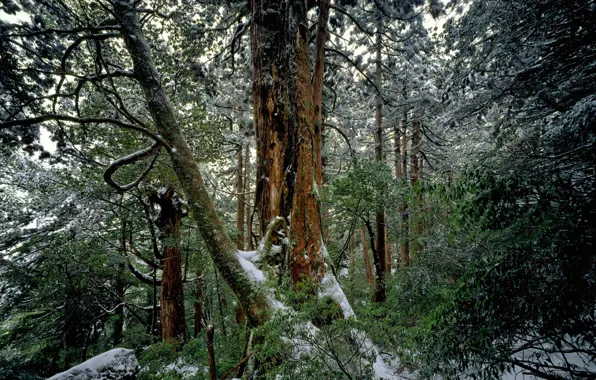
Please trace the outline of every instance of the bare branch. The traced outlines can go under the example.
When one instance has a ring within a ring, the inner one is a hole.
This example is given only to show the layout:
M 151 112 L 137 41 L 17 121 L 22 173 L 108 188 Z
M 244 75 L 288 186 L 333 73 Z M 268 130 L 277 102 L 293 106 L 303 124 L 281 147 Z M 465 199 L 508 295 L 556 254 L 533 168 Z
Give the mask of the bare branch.
M 17 126 L 29 126 L 41 123 L 47 121 L 66 121 L 83 124 L 92 123 L 104 123 L 113 124 L 123 128 L 138 131 L 149 137 L 168 149 L 170 149 L 169 145 L 159 136 L 153 132 L 142 127 L 115 119 L 102 117 L 96 118 L 89 117 L 81 118 L 67 115 L 55 114 L 46 114 L 46 115 L 30 118 L 7 121 L 0 123 L 0 130 L 6 128 Z

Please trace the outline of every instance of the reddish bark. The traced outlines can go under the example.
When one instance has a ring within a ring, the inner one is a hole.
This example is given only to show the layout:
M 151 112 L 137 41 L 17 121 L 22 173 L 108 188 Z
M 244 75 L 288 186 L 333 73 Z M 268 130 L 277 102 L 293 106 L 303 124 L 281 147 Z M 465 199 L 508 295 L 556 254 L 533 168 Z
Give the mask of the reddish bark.
M 318 200 L 315 195 L 315 159 L 313 155 L 314 115 L 314 99 L 310 71 L 310 55 L 308 47 L 308 22 L 306 16 L 307 4 L 301 1 L 281 2 L 270 0 L 252 0 L 252 47 L 254 74 L 253 93 L 255 122 L 257 138 L 257 173 L 256 206 L 260 221 L 260 230 L 263 237 L 270 221 L 278 215 L 291 222 L 291 239 L 294 247 L 290 259 L 290 273 L 295 283 L 304 278 L 317 282 L 323 271 L 320 249 L 321 241 L 321 231 Z
M 297 68 L 296 84 L 297 90 L 297 111 L 299 122 L 298 126 L 299 130 L 298 136 L 299 140 L 297 173 L 292 212 L 291 237 L 294 246 L 290 263 L 290 273 L 295 284 L 305 278 L 312 280 L 315 284 L 323 275 L 323 259 L 320 251 L 321 247 L 321 230 L 319 208 L 319 203 L 316 197 L 315 182 L 313 148 L 314 116 L 314 105 L 312 93 L 313 89 L 310 80 L 310 59 L 308 45 L 308 35 L 306 27 L 301 24 L 297 36 Z
M 296 75 L 295 64 L 291 64 L 295 59 L 297 25 L 291 20 L 286 21 L 287 6 L 294 8 L 293 4 L 271 0 L 252 0 L 251 5 L 252 13 L 251 34 L 254 77 L 253 85 L 254 117 L 257 145 L 257 180 L 255 205 L 259 219 L 260 235 L 264 236 L 268 223 L 276 216 L 287 218 L 291 212 L 295 177 L 292 172 L 296 171 L 296 156 L 295 152 L 298 123 L 295 108 L 296 95 L 295 82 Z
M 366 272 L 366 277 L 369 284 L 375 283 L 374 282 L 374 280 L 371 267 L 369 255 L 368 248 L 366 240 L 366 229 L 364 225 L 362 225 L 361 232 L 361 238 L 363 250 L 363 254 Z
M 164 193 L 152 195 L 152 201 L 160 205 L 160 212 L 156 223 L 162 234 L 163 243 L 163 258 L 162 263 L 163 267 L 160 291 L 160 310 L 161 336 L 162 340 L 174 339 L 180 341 L 184 340 L 186 331 L 184 304 L 184 296 L 182 274 L 182 257 L 180 247 L 181 222 L 183 214 L 181 204 L 173 190 L 169 190 Z

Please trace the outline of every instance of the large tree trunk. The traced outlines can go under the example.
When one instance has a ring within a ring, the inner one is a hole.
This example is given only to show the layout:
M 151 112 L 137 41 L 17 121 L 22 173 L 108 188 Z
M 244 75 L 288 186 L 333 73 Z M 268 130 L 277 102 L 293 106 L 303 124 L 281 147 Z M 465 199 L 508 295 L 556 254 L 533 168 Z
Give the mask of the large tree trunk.
M 189 147 L 182 134 L 173 109 L 163 87 L 160 83 L 159 76 L 152 58 L 149 45 L 144 36 L 133 2 L 128 0 L 114 0 L 114 13 L 121 26 L 122 34 L 133 62 L 134 74 L 144 93 L 148 108 L 158 131 L 168 145 L 167 149 L 172 163 L 172 167 L 185 193 L 189 208 L 216 267 L 242 304 L 251 325 L 261 325 L 269 319 L 271 311 L 267 298 L 246 275 L 237 257 L 237 249 L 227 234 L 212 204 L 197 163 Z
M 321 0 L 319 6 L 319 15 L 317 25 L 315 63 L 314 68 L 313 83 L 315 114 L 314 145 L 316 161 L 316 175 L 317 185 L 321 187 L 323 180 L 322 168 L 323 164 L 322 160 L 323 150 L 322 143 L 323 121 L 323 93 L 324 81 L 325 59 L 325 46 L 330 6 L 330 0 Z
M 305 1 L 282 2 L 271 0 L 252 0 L 252 47 L 254 74 L 253 94 L 258 153 L 256 203 L 260 219 L 260 230 L 263 237 L 267 226 L 274 217 L 280 216 L 291 222 L 291 238 L 293 249 L 290 259 L 290 273 L 295 283 L 306 277 L 316 283 L 323 272 L 322 257 L 320 250 L 321 238 L 319 208 L 315 187 L 316 172 L 313 141 L 314 131 L 314 102 L 310 71 L 310 55 L 308 47 L 307 6 Z
M 316 185 L 315 181 L 313 148 L 314 116 L 314 109 L 310 71 L 310 60 L 308 42 L 308 30 L 305 25 L 306 19 L 306 10 L 304 10 L 297 35 L 298 70 L 296 78 L 297 84 L 297 112 L 299 120 L 298 139 L 299 137 L 297 174 L 291 218 L 291 240 L 293 244 L 293 250 L 290 262 L 290 272 L 295 284 L 305 278 L 316 283 L 323 275 L 323 257 L 320 251 L 322 240 L 319 207 L 319 202 L 316 196 Z
M 375 71 L 377 91 L 376 98 L 375 127 L 374 139 L 375 141 L 375 157 L 378 162 L 384 162 L 383 151 L 382 107 L 382 100 L 380 92 L 382 87 L 382 42 L 381 35 L 382 23 L 380 14 L 377 14 L 377 21 L 376 50 L 376 73 Z M 377 253 L 376 257 L 380 262 L 376 265 L 377 271 L 377 285 L 373 301 L 376 302 L 384 302 L 386 298 L 385 291 L 385 275 L 387 264 L 386 260 L 385 219 L 384 208 L 381 206 L 376 212 L 375 218 L 376 232 L 376 241 L 375 248 Z
M 257 173 L 256 200 L 255 204 L 259 218 L 260 234 L 262 238 L 270 221 L 277 216 L 282 216 L 288 220 L 291 213 L 297 163 L 296 146 L 297 148 L 298 116 L 296 112 L 296 42 L 298 25 L 296 21 L 300 14 L 293 14 L 292 9 L 296 8 L 295 1 L 283 2 L 272 0 L 251 0 L 252 13 L 251 34 L 254 77 L 253 86 L 254 118 L 257 146 Z
M 161 233 L 163 252 L 163 258 L 162 263 L 163 267 L 160 291 L 160 312 L 161 334 L 162 341 L 173 340 L 183 341 L 186 333 L 182 271 L 182 257 L 180 247 L 181 222 L 183 215 L 180 202 L 173 190 L 169 190 L 164 193 L 159 193 L 152 197 L 151 201 L 160 205 L 160 211 L 156 223 Z
M 244 220 L 245 198 L 243 163 L 243 148 L 242 144 L 239 144 L 237 152 L 237 160 L 236 183 L 237 205 L 237 228 L 238 232 L 237 239 L 237 248 L 240 250 L 244 250 Z

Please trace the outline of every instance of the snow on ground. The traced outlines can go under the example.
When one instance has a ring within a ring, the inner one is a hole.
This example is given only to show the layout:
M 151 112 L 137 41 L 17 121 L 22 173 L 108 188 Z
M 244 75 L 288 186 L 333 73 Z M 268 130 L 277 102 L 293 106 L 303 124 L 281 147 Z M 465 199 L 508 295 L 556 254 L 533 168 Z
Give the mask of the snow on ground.
M 594 348 L 586 344 L 582 344 L 580 338 L 576 337 L 572 337 L 567 334 L 561 340 L 559 348 L 550 341 L 542 340 L 537 336 L 529 336 L 519 342 L 520 349 L 528 341 L 534 342 L 531 347 L 523 350 L 512 356 L 512 359 L 521 362 L 549 375 L 555 378 L 562 378 L 569 377 L 571 369 L 577 373 L 596 373 L 596 362 L 593 361 L 590 353 Z M 515 366 L 514 368 L 503 375 L 502 380 L 528 380 L 537 378 L 521 367 Z
M 139 370 L 139 365 L 132 349 L 116 348 L 96 356 L 78 365 L 73 367 L 66 371 L 52 376 L 47 380 L 100 380 L 119 379 L 134 378 Z
M 168 374 L 168 372 L 173 371 L 180 376 L 181 379 L 192 379 L 196 378 L 197 374 L 199 371 L 199 367 L 195 365 L 184 363 L 182 359 L 178 359 L 175 363 L 171 363 L 164 367 L 162 371 L 159 372 L 159 374 Z M 208 373 L 208 367 L 203 368 L 203 372 Z

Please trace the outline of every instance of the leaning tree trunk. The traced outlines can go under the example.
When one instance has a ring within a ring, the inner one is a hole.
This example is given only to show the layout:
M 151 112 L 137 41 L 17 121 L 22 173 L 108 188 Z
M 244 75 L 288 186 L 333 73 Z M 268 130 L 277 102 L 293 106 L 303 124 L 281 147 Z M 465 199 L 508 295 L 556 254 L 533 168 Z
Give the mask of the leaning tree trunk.
M 164 193 L 158 193 L 150 200 L 160 206 L 160 211 L 156 223 L 160 231 L 163 246 L 162 275 L 160 291 L 160 311 L 161 337 L 163 341 L 172 340 L 183 341 L 186 333 L 186 327 L 184 303 L 184 295 L 182 273 L 182 257 L 180 247 L 181 222 L 183 214 L 180 201 L 173 190 L 168 190 Z
M 374 138 L 375 140 L 375 158 L 380 163 L 384 162 L 383 151 L 382 107 L 382 100 L 380 91 L 382 87 L 382 38 L 381 40 L 382 24 L 381 15 L 377 13 L 376 54 L 376 71 L 375 71 L 377 91 L 376 97 L 375 128 Z M 385 279 L 387 263 L 386 253 L 385 228 L 385 216 L 383 207 L 381 205 L 376 211 L 375 219 L 376 233 L 376 242 L 375 247 L 377 254 L 376 256 L 379 261 L 377 268 L 377 282 L 375 292 L 373 299 L 374 302 L 384 302 L 386 298 L 385 289 Z
M 290 272 L 295 283 L 307 277 L 316 283 L 323 271 L 322 256 L 320 252 L 321 238 L 319 208 L 314 181 L 316 177 L 314 150 L 314 105 L 310 71 L 310 55 L 308 47 L 307 9 L 306 2 L 296 0 L 285 2 L 270 0 L 252 0 L 252 48 L 254 75 L 253 89 L 254 115 L 257 138 L 257 176 L 256 205 L 260 220 L 260 228 L 262 237 L 270 221 L 275 217 L 280 216 L 291 222 L 291 239 L 294 247 L 290 259 Z
M 254 326 L 262 324 L 268 320 L 271 314 L 271 308 L 266 297 L 246 275 L 236 255 L 237 249 L 225 231 L 224 227 L 213 206 L 194 156 L 182 134 L 173 108 L 163 86 L 161 86 L 160 77 L 152 58 L 149 45 L 145 37 L 133 2 L 129 0 L 113 0 L 114 14 L 120 23 L 123 38 L 133 63 L 134 74 L 144 93 L 147 105 L 157 129 L 167 146 L 173 169 L 186 196 L 189 208 L 211 256 L 215 266 L 235 294 L 246 312 L 249 324 Z

